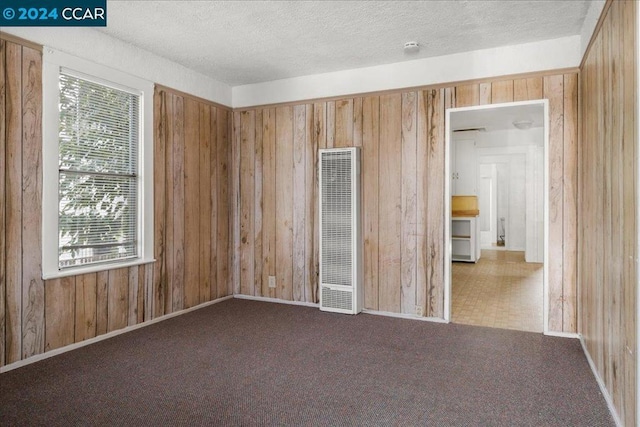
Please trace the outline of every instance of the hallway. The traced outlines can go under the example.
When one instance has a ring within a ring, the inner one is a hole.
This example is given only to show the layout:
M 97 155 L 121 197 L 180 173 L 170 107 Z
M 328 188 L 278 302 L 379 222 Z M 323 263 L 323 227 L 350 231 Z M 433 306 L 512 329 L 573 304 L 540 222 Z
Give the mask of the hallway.
M 452 322 L 462 324 L 536 332 L 543 332 L 543 263 L 525 263 L 524 252 L 482 250 L 482 256 L 477 264 L 458 262 L 452 263 Z

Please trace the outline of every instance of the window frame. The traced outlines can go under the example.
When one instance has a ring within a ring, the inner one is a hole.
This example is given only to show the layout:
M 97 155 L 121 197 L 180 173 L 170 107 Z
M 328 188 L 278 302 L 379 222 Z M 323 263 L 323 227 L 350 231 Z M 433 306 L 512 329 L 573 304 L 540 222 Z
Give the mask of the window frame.
M 154 262 L 153 193 L 153 104 L 154 84 L 150 81 L 46 47 L 43 50 L 43 141 L 42 152 L 43 156 L 42 173 L 43 178 L 42 209 L 42 276 L 45 280 L 139 265 Z M 81 78 L 123 89 L 140 93 L 140 126 L 138 150 L 138 202 L 137 206 L 138 248 L 138 257 L 69 267 L 60 269 L 58 257 L 59 251 L 59 214 L 59 98 L 60 94 L 59 81 L 61 71 L 70 72 Z

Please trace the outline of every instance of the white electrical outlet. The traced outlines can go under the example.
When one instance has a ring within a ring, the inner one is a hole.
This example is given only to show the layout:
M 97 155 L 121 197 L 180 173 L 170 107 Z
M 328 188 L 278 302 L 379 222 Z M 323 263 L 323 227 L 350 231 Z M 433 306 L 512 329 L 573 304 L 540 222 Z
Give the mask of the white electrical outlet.
M 423 316 L 423 310 L 421 306 L 416 305 L 415 308 L 415 314 L 418 316 Z
M 268 279 L 268 287 L 271 288 L 276 288 L 276 277 L 274 276 L 269 276 Z

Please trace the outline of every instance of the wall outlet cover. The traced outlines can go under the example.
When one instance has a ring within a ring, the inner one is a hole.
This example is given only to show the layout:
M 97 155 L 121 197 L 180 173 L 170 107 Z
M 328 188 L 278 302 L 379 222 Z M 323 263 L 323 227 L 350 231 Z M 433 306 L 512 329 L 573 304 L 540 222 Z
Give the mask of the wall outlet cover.
M 268 287 L 271 288 L 276 288 L 276 277 L 274 276 L 269 276 L 268 279 Z

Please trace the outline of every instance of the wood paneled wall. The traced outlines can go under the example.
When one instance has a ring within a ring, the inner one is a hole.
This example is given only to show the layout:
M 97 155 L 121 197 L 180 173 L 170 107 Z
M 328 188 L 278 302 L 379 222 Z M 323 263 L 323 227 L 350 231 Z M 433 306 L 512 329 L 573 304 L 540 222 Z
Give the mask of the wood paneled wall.
M 42 155 L 41 151 L 42 137 L 41 125 L 42 109 L 42 55 L 39 51 L 0 39 L 0 356 L 0 366 L 45 351 L 45 289 L 40 270 L 41 260 L 41 203 L 42 181 L 41 173 Z
M 636 315 L 637 306 L 636 295 L 637 279 L 636 270 L 638 227 L 636 222 L 637 204 L 637 127 L 636 46 L 636 1 L 613 1 L 610 5 L 583 63 L 580 88 L 581 138 L 579 157 L 579 190 L 580 198 L 578 267 L 580 315 L 579 328 L 591 357 L 612 398 L 623 425 L 637 425 L 636 391 L 637 387 L 636 360 L 637 356 Z
M 154 112 L 156 127 L 154 159 L 155 227 L 155 264 L 153 268 L 152 295 L 152 316 L 156 317 L 177 311 L 233 294 L 231 275 L 232 247 L 231 172 L 232 149 L 230 139 L 232 114 L 228 109 L 164 88 L 156 89 Z
M 391 93 L 310 103 L 244 110 L 234 113 L 234 145 L 238 154 L 240 192 L 237 209 L 240 213 L 239 236 L 239 293 L 310 302 L 318 302 L 317 169 L 317 148 L 362 146 L 365 308 L 412 315 L 419 305 L 425 316 L 444 317 L 444 204 L 445 108 L 548 98 L 550 105 L 550 278 L 550 301 L 549 324 L 552 331 L 576 332 L 577 134 L 577 73 L 478 83 L 453 87 Z M 277 288 L 268 288 L 268 275 L 276 276 Z
M 229 165 L 231 154 L 230 138 L 231 114 L 229 110 L 166 90 L 157 91 L 155 98 L 155 256 L 157 261 L 153 264 L 45 281 L 41 279 L 42 107 L 42 56 L 40 51 L 14 42 L 0 39 L 0 367 L 53 349 L 84 340 L 231 294 L 230 268 L 231 176 Z

